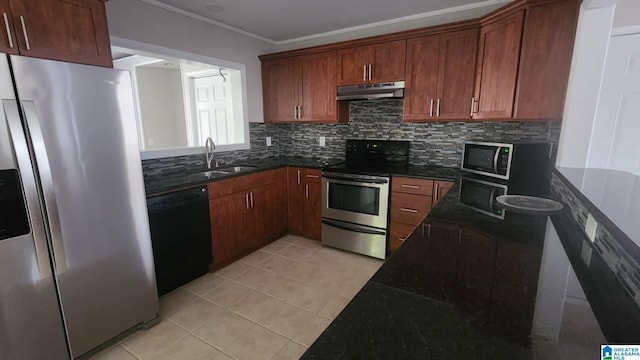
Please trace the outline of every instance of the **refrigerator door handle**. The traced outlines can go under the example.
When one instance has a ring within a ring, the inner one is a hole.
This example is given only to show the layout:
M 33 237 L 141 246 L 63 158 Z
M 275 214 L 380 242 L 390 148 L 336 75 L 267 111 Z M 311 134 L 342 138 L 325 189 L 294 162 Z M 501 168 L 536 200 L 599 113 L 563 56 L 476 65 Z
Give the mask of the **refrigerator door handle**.
M 28 146 L 23 131 L 17 101 L 4 99 L 2 103 L 8 126 L 10 135 L 12 139 L 21 179 L 31 226 L 31 231 L 34 242 L 36 261 L 39 269 L 40 279 L 50 278 L 52 274 L 51 268 L 49 262 L 49 256 L 46 233 L 44 225 L 44 221 L 39 201 L 38 194 L 33 167 L 29 154 Z
M 52 246 L 52 256 L 54 267 L 56 274 L 60 274 L 66 272 L 66 259 L 62 235 L 56 198 L 53 183 L 52 173 L 38 116 L 34 101 L 22 101 L 22 107 L 25 119 L 27 124 L 29 136 L 36 160 L 40 178 L 45 207 L 45 211 L 49 226 L 49 230 Z

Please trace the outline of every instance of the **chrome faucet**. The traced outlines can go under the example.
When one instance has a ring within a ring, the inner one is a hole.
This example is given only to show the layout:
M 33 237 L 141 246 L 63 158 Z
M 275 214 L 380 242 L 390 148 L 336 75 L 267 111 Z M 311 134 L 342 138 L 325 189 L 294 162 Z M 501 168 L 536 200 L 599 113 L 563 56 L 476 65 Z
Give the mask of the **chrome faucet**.
M 207 165 L 208 169 L 211 169 L 211 163 L 214 159 L 214 155 L 213 150 L 215 150 L 215 144 L 211 137 L 207 137 L 205 144 L 206 154 Z M 216 160 L 216 167 L 218 165 Z

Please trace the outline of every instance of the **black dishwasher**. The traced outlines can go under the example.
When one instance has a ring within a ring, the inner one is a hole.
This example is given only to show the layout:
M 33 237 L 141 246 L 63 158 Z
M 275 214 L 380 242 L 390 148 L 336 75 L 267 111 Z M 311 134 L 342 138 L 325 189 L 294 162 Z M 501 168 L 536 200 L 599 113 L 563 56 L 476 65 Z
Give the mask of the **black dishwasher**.
M 211 235 L 207 186 L 199 187 L 146 198 L 147 202 L 156 275 L 158 294 L 162 295 L 208 272 L 209 265 L 212 259 Z

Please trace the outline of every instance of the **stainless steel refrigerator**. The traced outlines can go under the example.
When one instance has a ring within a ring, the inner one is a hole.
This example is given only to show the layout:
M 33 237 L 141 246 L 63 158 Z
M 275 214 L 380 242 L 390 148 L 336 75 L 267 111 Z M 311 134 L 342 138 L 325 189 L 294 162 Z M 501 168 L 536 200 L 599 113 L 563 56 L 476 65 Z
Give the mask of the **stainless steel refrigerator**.
M 105 68 L 0 54 L 0 92 L 2 109 L 0 116 L 0 358 L 4 360 L 53 359 L 77 358 L 125 331 L 154 320 L 158 312 L 158 303 L 131 84 L 129 73 Z

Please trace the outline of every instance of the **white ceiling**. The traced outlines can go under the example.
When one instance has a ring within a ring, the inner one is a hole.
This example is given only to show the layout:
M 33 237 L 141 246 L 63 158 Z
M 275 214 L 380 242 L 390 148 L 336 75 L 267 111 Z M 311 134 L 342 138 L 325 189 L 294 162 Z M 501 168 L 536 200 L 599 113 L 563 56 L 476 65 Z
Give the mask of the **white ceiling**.
M 358 26 L 374 25 L 378 23 L 430 15 L 431 14 L 462 10 L 506 2 L 510 0 L 340 0 L 175 0 L 141 0 L 145 2 L 188 15 L 193 15 L 234 30 L 275 43 L 280 43 L 330 32 L 336 32 Z

